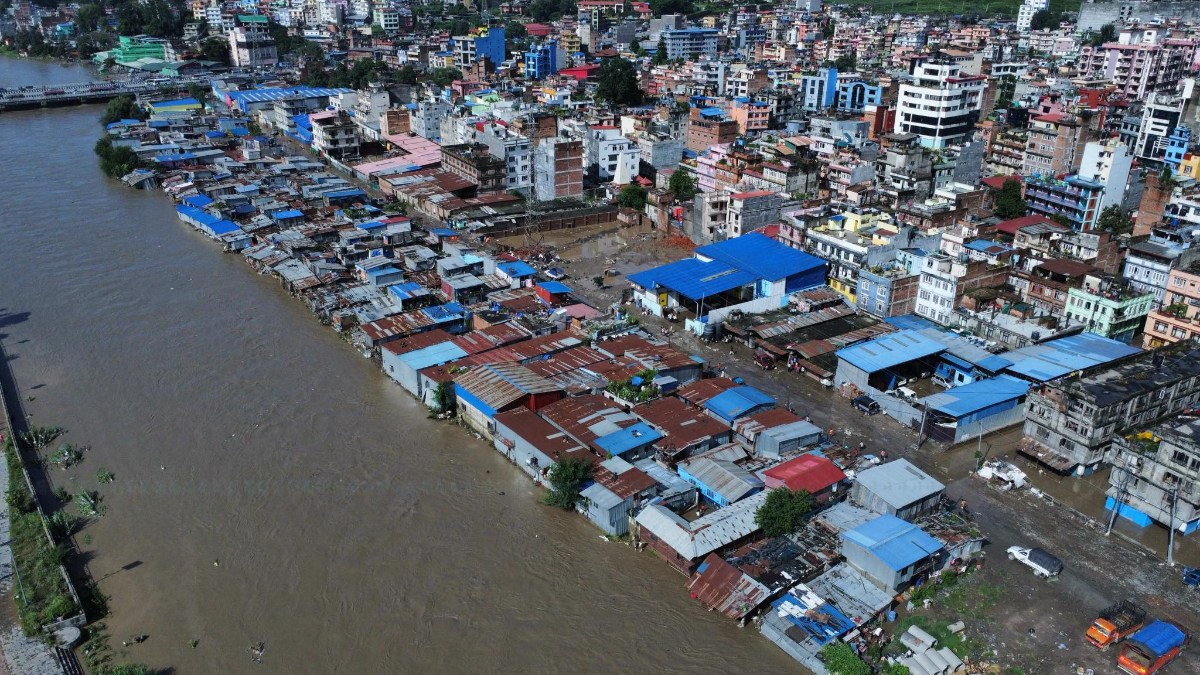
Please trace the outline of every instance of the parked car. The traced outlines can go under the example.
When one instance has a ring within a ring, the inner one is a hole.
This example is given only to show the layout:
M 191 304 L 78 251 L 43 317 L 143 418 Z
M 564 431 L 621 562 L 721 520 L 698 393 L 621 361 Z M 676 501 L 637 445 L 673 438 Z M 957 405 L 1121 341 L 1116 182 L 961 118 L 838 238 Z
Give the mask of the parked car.
M 1063 568 L 1063 563 L 1056 557 L 1040 548 L 1028 548 L 1017 546 L 1012 546 L 1007 549 L 1008 559 L 1018 561 L 1033 569 L 1036 577 L 1049 578 L 1059 575 Z
M 774 356 L 768 352 L 761 350 L 757 350 L 754 356 L 754 363 L 764 370 L 771 370 L 775 368 L 776 364 L 776 360 Z
M 874 399 L 866 395 L 855 397 L 851 402 L 853 407 L 867 415 L 872 415 L 881 412 L 881 407 Z

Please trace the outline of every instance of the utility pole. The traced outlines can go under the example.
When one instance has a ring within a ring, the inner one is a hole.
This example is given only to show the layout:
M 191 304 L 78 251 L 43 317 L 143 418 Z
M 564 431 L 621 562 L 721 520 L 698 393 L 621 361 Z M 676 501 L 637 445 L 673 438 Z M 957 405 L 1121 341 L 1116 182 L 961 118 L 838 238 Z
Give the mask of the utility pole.
M 1105 533 L 1105 536 L 1109 536 L 1112 530 L 1121 505 L 1123 501 L 1126 486 L 1132 475 L 1128 467 L 1128 459 L 1125 464 L 1119 469 L 1123 472 L 1114 495 L 1114 502 Z
M 1175 518 L 1178 492 L 1180 479 L 1176 479 L 1172 484 L 1170 516 L 1168 525 L 1169 533 L 1166 561 L 1167 560 L 1168 565 L 1174 566 L 1173 554 L 1175 529 Z

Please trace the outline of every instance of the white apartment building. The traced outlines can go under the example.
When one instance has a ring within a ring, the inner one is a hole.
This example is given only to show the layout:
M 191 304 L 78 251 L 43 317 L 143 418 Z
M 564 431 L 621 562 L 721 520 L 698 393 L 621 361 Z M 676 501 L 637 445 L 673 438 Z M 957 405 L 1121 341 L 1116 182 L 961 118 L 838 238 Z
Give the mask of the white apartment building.
M 940 252 L 926 256 L 920 275 L 915 313 L 943 325 L 950 325 L 956 303 L 958 279 L 966 273 L 965 264 L 957 262 L 954 258 Z
M 320 154 L 339 159 L 357 156 L 359 149 L 358 126 L 353 119 L 346 111 L 334 110 L 310 114 L 313 133 L 313 148 Z
M 1105 184 L 1099 209 L 1121 204 L 1132 167 L 1134 158 L 1125 145 L 1115 138 L 1105 142 L 1088 142 L 1085 147 L 1078 175 L 1084 178 L 1098 181 Z
M 1024 3 L 1019 7 L 1016 27 L 1018 32 L 1024 33 L 1030 30 L 1032 19 L 1037 12 L 1048 8 L 1049 0 L 1024 0 Z
M 612 181 L 618 184 L 628 183 L 638 172 L 640 157 L 640 147 L 621 134 L 616 126 L 594 125 L 589 127 L 585 139 L 588 168 L 597 167 L 597 174 L 602 181 Z
M 230 53 L 233 66 L 243 68 L 271 68 L 279 62 L 275 42 L 269 31 L 269 18 L 263 15 L 238 15 L 233 30 L 229 32 Z
M 494 122 L 484 125 L 481 131 L 476 131 L 475 141 L 487 145 L 490 154 L 505 161 L 506 170 L 505 183 L 505 190 L 527 190 L 533 187 L 533 152 L 531 140 Z
M 986 76 L 964 76 L 958 63 L 926 62 L 915 65 L 912 79 L 900 84 L 896 112 L 895 132 L 918 134 L 922 146 L 938 149 L 964 141 L 972 135 L 982 104 L 982 98 L 986 83 Z
M 1089 78 L 1110 80 L 1131 99 L 1144 99 L 1152 92 L 1174 92 L 1186 75 L 1198 47 L 1195 40 L 1170 37 L 1168 30 L 1160 26 L 1139 26 L 1122 29 L 1118 41 L 1093 47 L 1089 45 L 1082 48 L 1077 66 L 1081 73 Z

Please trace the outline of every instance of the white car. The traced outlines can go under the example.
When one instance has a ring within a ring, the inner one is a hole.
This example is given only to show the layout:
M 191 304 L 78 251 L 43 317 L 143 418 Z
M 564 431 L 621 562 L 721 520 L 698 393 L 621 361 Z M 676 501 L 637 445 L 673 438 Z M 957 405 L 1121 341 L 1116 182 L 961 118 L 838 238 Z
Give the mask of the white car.
M 1044 578 L 1050 578 L 1059 575 L 1063 568 L 1063 564 L 1058 558 L 1039 548 L 1028 548 L 1017 546 L 1012 546 L 1007 549 L 1008 559 L 1018 561 L 1033 569 L 1036 576 Z

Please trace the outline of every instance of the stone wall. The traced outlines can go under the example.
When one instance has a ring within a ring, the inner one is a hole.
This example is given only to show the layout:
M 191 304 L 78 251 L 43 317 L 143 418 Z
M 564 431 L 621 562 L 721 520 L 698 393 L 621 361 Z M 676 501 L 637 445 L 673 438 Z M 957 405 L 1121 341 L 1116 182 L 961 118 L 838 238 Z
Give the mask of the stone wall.
M 1138 18 L 1145 22 L 1149 22 L 1153 16 L 1159 15 L 1165 18 L 1179 17 L 1185 20 L 1200 20 L 1200 1 L 1113 0 L 1101 1 L 1086 0 L 1081 3 L 1078 25 L 1078 30 L 1082 32 L 1097 30 L 1104 25 L 1111 23 L 1119 28 L 1124 21 L 1131 18 Z

